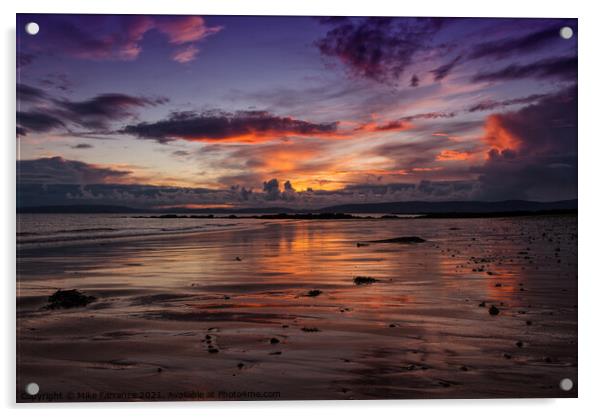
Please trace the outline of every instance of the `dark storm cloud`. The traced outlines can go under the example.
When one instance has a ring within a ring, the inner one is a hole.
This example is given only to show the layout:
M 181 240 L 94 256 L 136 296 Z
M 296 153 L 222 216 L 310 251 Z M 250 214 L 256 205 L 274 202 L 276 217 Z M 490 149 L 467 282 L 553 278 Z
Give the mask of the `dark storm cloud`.
M 543 79 L 547 78 L 568 79 L 574 79 L 577 75 L 577 57 L 559 57 L 555 58 L 544 59 L 528 64 L 512 64 L 502 69 L 489 72 L 481 72 L 472 77 L 472 82 L 493 81 L 502 81 L 529 78 Z
M 415 56 L 418 52 L 426 50 L 430 46 L 433 36 L 439 31 L 445 20 L 437 18 L 407 18 L 401 19 L 377 17 L 363 18 L 335 19 L 322 20 L 324 23 L 332 27 L 323 38 L 319 39 L 316 44 L 323 55 L 336 58 L 346 65 L 352 74 L 382 82 L 396 81 L 408 66 L 412 64 Z
M 263 183 L 263 190 L 266 195 L 267 200 L 275 200 L 279 198 L 280 196 L 279 183 L 278 179 L 274 178 L 270 180 Z
M 419 77 L 415 74 L 414 74 L 411 79 L 410 82 L 410 86 L 413 87 L 418 87 L 420 83 L 420 81 Z
M 16 117 L 17 119 L 17 134 L 21 135 L 25 135 L 30 132 L 44 133 L 59 128 L 66 127 L 62 120 L 50 114 L 40 111 L 17 111 Z
M 162 98 L 151 98 L 133 96 L 122 94 L 101 94 L 87 100 L 75 101 L 62 98 L 53 98 L 43 90 L 29 85 L 18 83 L 17 88 L 17 98 L 19 106 L 27 105 L 31 107 L 26 111 L 17 112 L 17 123 L 23 131 L 45 132 L 74 125 L 88 129 L 96 129 L 100 130 L 107 129 L 110 123 L 136 115 L 136 109 L 164 104 L 169 100 Z
M 333 191 L 320 191 L 316 193 L 329 195 L 336 201 L 341 202 L 349 200 L 359 202 L 426 201 L 439 201 L 462 200 L 470 199 L 479 185 L 474 181 L 435 181 L 423 180 L 418 182 L 378 184 L 370 183 L 364 183 L 349 185 L 341 190 Z
M 434 76 L 434 80 L 436 81 L 440 81 L 442 80 L 449 75 L 450 71 L 460 62 L 461 58 L 461 56 L 457 56 L 455 59 L 431 71 L 431 72 Z
M 534 51 L 547 45 L 554 42 L 562 41 L 559 35 L 561 24 L 547 28 L 519 37 L 511 37 L 489 42 L 480 43 L 474 46 L 468 58 L 471 59 L 477 59 L 487 57 L 491 57 L 499 59 L 515 54 L 525 53 Z
M 518 104 L 530 104 L 538 101 L 546 97 L 546 94 L 534 94 L 525 97 L 521 97 L 513 99 L 503 100 L 490 100 L 482 101 L 468 108 L 468 112 L 485 111 L 492 110 L 501 107 L 505 107 Z
M 23 160 L 17 161 L 17 182 L 20 184 L 89 184 L 113 182 L 122 179 L 131 173 L 128 171 L 120 170 L 88 164 L 80 161 L 68 160 L 58 157 L 53 157 L 30 160 Z
M 17 101 L 23 103 L 32 102 L 36 102 L 41 101 L 47 99 L 46 93 L 41 89 L 25 84 L 21 83 L 17 83 L 16 88 L 16 93 Z
M 277 116 L 265 111 L 240 111 L 233 113 L 228 113 L 221 110 L 201 113 L 189 112 L 174 112 L 166 119 L 151 123 L 145 122 L 133 125 L 129 125 L 122 129 L 122 133 L 129 134 L 144 139 L 151 139 L 164 143 L 178 139 L 194 141 L 215 141 L 231 139 L 239 139 L 252 142 L 275 136 L 284 137 L 294 135 L 312 135 L 331 134 L 336 132 L 338 123 L 313 123 L 288 117 Z
M 536 200 L 555 200 L 576 198 L 577 194 L 577 87 L 573 86 L 518 111 L 489 116 L 486 123 L 486 135 L 483 140 L 491 146 L 486 164 L 473 170 L 481 174 L 480 179 L 482 190 L 481 198 L 492 199 L 525 198 Z M 514 141 L 508 141 L 507 137 L 513 137 Z
M 123 94 L 103 94 L 94 97 L 88 100 L 81 101 L 55 100 L 56 107 L 55 111 L 66 119 L 83 127 L 93 129 L 105 129 L 111 121 L 120 120 L 135 115 L 134 110 L 138 108 L 160 105 L 167 102 L 165 98 L 151 99 L 140 97 L 136 97 Z

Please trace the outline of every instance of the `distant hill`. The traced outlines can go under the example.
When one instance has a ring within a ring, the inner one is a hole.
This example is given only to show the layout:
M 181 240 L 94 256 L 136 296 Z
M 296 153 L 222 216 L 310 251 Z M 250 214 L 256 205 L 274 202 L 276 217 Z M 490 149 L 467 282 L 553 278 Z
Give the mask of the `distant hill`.
M 366 213 L 416 214 L 447 213 L 492 213 L 515 212 L 527 212 L 561 210 L 576 210 L 578 205 L 576 199 L 553 202 L 537 202 L 521 200 L 512 200 L 496 202 L 468 201 L 433 202 L 419 201 L 382 203 L 353 204 L 339 205 L 322 208 L 320 212 Z
M 184 208 L 162 209 L 146 209 L 123 206 L 105 205 L 71 205 L 28 207 L 17 208 L 17 213 L 109 213 L 176 213 L 221 214 L 296 213 L 376 213 L 399 214 L 425 214 L 500 213 L 523 212 L 543 212 L 577 210 L 579 202 L 575 199 L 552 202 L 537 202 L 521 200 L 512 200 L 496 202 L 470 201 L 429 202 L 425 201 L 354 204 L 336 205 L 314 210 L 304 210 L 280 207 L 249 208 L 229 209 L 224 208 L 190 209 Z
M 57 205 L 53 206 L 18 207 L 17 208 L 17 213 L 38 213 L 51 214 L 55 213 L 66 214 L 73 214 L 80 213 L 84 214 L 91 213 L 103 213 L 107 214 L 116 213 L 137 213 L 152 212 L 152 210 L 139 209 L 125 206 L 103 205 Z

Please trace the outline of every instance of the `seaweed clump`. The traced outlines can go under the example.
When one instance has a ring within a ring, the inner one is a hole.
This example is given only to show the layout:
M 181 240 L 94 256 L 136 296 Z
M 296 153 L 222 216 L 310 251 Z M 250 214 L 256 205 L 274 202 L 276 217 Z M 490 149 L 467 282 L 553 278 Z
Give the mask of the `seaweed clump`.
M 84 307 L 97 299 L 94 296 L 86 295 L 75 289 L 71 290 L 58 290 L 48 298 L 48 302 L 47 309 L 60 309 L 62 308 L 67 309 L 71 308 Z
M 367 285 L 372 284 L 378 281 L 378 280 L 371 277 L 365 276 L 356 276 L 353 281 L 355 285 Z

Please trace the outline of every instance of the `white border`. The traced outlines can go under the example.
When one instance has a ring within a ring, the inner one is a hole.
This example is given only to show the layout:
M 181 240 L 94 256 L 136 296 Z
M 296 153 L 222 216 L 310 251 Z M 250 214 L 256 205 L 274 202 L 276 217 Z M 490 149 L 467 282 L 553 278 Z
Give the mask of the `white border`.
M 3 165 L 0 169 L 4 193 L 0 210 L 3 222 L 1 244 L 2 267 L 3 335 L 1 344 L 3 365 L 0 380 L 0 403 L 9 413 L 18 412 L 27 415 L 103 415 L 108 412 L 122 414 L 136 411 L 151 416 L 161 416 L 170 411 L 188 415 L 227 415 L 242 414 L 246 417 L 275 415 L 298 416 L 344 413 L 346 417 L 364 416 L 368 412 L 393 415 L 414 414 L 456 416 L 501 416 L 545 413 L 546 417 L 591 414 L 601 407 L 597 404 L 602 344 L 600 334 L 600 300 L 602 296 L 602 277 L 597 260 L 601 243 L 600 214 L 602 207 L 598 166 L 602 153 L 599 112 L 602 95 L 600 89 L 602 18 L 595 1 L 560 1 L 530 2 L 523 0 L 506 0 L 495 2 L 460 0 L 385 1 L 313 0 L 216 0 L 208 1 L 182 0 L 178 1 L 158 0 L 129 1 L 121 0 L 85 0 L 77 2 L 68 0 L 20 0 L 15 4 L 6 0 L 1 3 L 3 50 L 0 80 L 6 102 L 1 113 L 4 136 L 1 141 Z M 15 307 L 15 153 L 15 12 L 170 14 L 370 15 L 425 16 L 536 17 L 578 17 L 579 21 L 579 268 L 581 281 L 579 291 L 579 399 L 547 400 L 467 400 L 315 402 L 122 404 L 14 405 Z

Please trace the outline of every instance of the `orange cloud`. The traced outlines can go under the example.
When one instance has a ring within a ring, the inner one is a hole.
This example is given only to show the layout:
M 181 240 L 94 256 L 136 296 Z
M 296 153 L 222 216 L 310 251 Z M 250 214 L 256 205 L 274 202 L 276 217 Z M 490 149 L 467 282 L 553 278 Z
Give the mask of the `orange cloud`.
M 471 154 L 468 152 L 461 152 L 453 150 L 444 150 L 439 153 L 439 154 L 436 159 L 439 161 L 457 161 L 466 160 L 470 158 Z
M 493 114 L 495 115 L 488 116 L 485 123 L 485 134 L 483 138 L 483 141 L 492 148 L 500 152 L 506 150 L 517 150 L 521 144 L 521 140 L 504 126 L 501 115 Z

